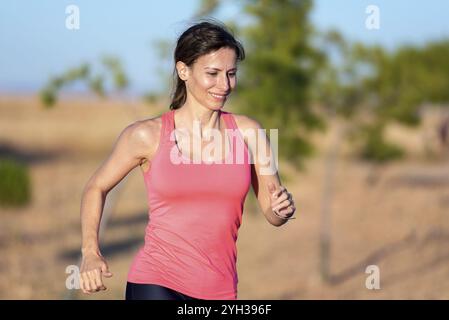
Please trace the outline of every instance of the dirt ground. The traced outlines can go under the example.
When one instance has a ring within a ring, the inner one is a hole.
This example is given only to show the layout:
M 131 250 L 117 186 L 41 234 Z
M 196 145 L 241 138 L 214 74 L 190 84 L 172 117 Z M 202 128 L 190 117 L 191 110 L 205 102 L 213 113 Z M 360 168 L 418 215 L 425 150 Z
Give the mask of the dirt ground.
M 282 182 L 294 196 L 298 208 L 297 218 L 278 228 L 271 226 L 258 210 L 251 194 L 247 199 L 238 241 L 239 299 L 449 299 L 449 161 L 441 157 L 425 158 L 422 154 L 421 138 L 423 129 L 410 131 L 392 127 L 392 135 L 403 140 L 410 150 L 410 156 L 404 160 L 377 168 L 348 156 L 344 144 L 337 155 L 328 206 L 323 206 L 323 192 L 328 186 L 326 171 L 327 150 L 335 141 L 335 131 L 333 126 L 324 134 L 317 134 L 318 153 L 308 160 L 304 171 L 297 171 L 282 162 L 279 170 L 289 179 Z M 66 289 L 67 267 L 78 264 L 81 237 L 79 215 L 81 196 L 84 185 L 108 154 L 121 130 L 135 120 L 155 116 L 168 107 L 147 106 L 139 102 L 115 102 L 91 99 L 64 99 L 53 109 L 45 110 L 34 97 L 2 96 L 0 100 L 0 153 L 13 153 L 29 165 L 33 193 L 31 205 L 21 209 L 0 209 L 0 299 L 123 299 L 127 272 L 134 255 L 142 244 L 147 217 L 146 196 L 140 168 L 132 171 L 109 195 L 105 210 L 111 210 L 111 216 L 101 240 L 101 247 L 114 276 L 106 281 L 107 291 L 88 296 L 79 291 Z M 331 211 L 329 273 L 327 281 L 320 276 L 320 237 L 322 210 L 327 207 Z M 376 265 L 380 272 L 380 290 L 369 290 L 366 286 L 368 265 Z

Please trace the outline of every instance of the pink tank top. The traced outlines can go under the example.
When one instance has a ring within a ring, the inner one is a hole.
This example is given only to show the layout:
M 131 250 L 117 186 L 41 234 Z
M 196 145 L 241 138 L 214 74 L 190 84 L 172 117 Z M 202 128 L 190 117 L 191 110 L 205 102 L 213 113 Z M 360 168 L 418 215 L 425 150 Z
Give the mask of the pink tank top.
M 237 299 L 237 287 L 238 279 L 236 265 L 237 259 L 236 240 L 242 217 L 244 202 L 251 183 L 251 170 L 248 150 L 231 113 L 219 111 L 224 120 L 232 152 L 222 152 L 227 155 L 226 160 L 221 163 L 172 163 L 170 156 L 171 150 L 179 150 L 170 135 L 174 128 L 174 109 L 163 114 L 160 143 L 151 163 L 151 168 L 143 174 L 146 188 L 149 210 L 149 222 L 145 231 L 145 243 L 134 257 L 126 280 L 135 283 L 144 283 L 161 285 L 192 297 L 203 299 Z

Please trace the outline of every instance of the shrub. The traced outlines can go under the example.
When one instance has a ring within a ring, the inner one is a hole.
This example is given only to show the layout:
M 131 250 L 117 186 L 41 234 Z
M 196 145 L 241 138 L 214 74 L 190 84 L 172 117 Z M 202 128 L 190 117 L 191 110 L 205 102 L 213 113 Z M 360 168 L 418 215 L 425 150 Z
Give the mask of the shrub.
M 23 164 L 21 164 L 9 158 L 0 158 L 0 206 L 7 207 L 19 207 L 28 204 L 30 200 L 31 191 L 29 173 L 27 167 Z

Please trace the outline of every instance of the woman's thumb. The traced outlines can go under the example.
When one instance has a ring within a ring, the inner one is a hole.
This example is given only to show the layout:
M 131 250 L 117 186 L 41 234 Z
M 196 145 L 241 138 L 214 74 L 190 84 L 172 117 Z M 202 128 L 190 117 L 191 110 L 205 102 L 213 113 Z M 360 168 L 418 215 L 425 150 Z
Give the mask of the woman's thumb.
M 105 263 L 103 263 L 101 268 L 102 272 L 105 277 L 112 277 L 113 275 L 109 270 L 107 264 Z

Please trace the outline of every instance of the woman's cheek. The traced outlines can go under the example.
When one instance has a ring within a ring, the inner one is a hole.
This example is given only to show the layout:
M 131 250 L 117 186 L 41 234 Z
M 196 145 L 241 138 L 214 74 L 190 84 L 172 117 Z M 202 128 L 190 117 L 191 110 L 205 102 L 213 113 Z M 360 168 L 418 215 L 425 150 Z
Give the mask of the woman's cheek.
M 211 79 L 207 79 L 207 78 L 203 80 L 202 84 L 203 88 L 208 89 L 211 87 L 213 87 L 215 83 L 215 81 Z

